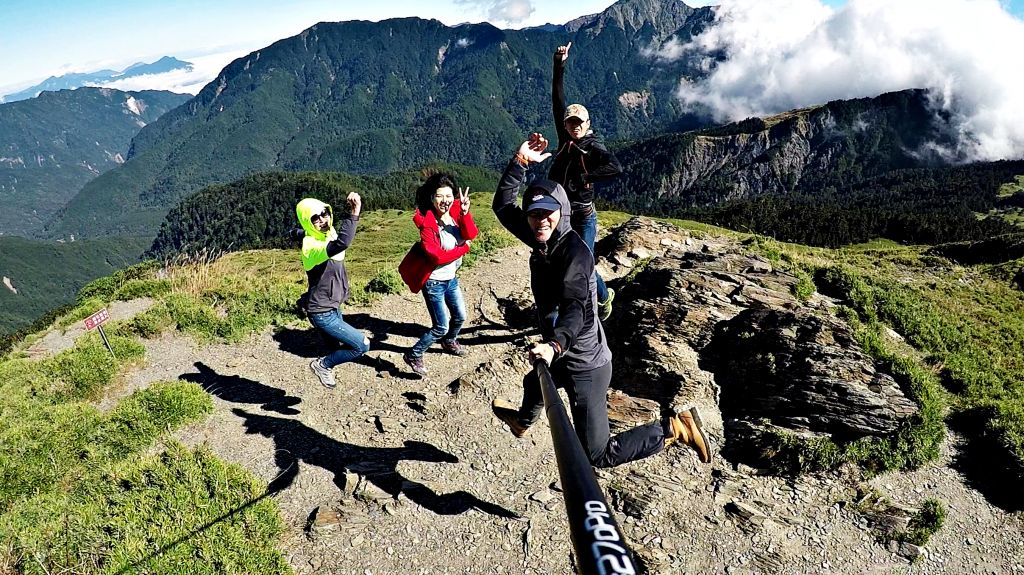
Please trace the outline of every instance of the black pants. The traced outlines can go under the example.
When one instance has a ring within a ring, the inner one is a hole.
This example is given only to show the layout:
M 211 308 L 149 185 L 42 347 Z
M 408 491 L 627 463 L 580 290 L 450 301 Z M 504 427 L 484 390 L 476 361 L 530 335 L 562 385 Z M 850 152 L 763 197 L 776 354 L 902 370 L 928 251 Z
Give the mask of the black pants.
M 552 367 L 550 371 L 556 386 L 565 388 L 568 395 L 574 428 L 592 465 L 599 467 L 611 467 L 650 456 L 662 450 L 664 445 L 665 432 L 661 421 L 652 422 L 611 437 L 607 409 L 607 394 L 612 373 L 612 363 L 608 362 L 604 366 L 583 372 L 571 372 L 561 367 Z M 524 378 L 523 399 L 519 413 L 521 422 L 529 425 L 537 421 L 543 409 L 543 398 L 538 377 L 532 369 Z

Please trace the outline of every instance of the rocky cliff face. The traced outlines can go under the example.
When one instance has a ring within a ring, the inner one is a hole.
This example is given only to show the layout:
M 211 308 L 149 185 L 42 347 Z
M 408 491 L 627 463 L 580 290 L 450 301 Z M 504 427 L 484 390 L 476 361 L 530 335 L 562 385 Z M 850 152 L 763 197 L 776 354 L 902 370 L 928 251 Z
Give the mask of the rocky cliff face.
M 769 261 L 746 254 L 743 245 L 726 239 L 702 240 L 670 225 L 636 217 L 600 243 L 600 266 L 606 278 L 631 274 L 631 281 L 622 285 L 608 332 L 615 355 L 615 387 L 628 397 L 613 395 L 613 419 L 627 425 L 637 422 L 658 409 L 698 404 L 713 427 L 720 419 L 727 451 L 740 462 L 761 463 L 764 436 L 785 432 L 808 438 L 828 438 L 840 444 L 869 436 L 888 437 L 918 411 L 891 376 L 860 350 L 846 323 L 830 314 L 831 300 L 816 294 L 803 302 L 795 296 L 800 278 L 774 268 Z
M 688 35 L 694 28 L 711 23 L 714 15 L 711 7 L 693 8 L 678 0 L 620 0 L 599 14 L 581 17 L 566 24 L 565 28 L 571 32 L 582 30 L 589 36 L 596 36 L 606 26 L 611 26 L 633 34 L 645 31 L 651 35 L 650 40 L 659 43 L 674 35 Z M 684 42 L 688 37 L 681 38 Z
M 664 205 L 688 207 L 712 205 L 727 201 L 797 191 L 811 192 L 824 188 L 838 189 L 869 177 L 897 169 L 931 165 L 939 160 L 926 149 L 946 141 L 943 120 L 931 111 L 926 92 L 919 90 L 908 90 L 865 99 L 832 102 L 822 106 L 789 112 L 764 119 L 754 118 L 708 130 L 661 136 L 626 147 L 618 153 L 625 167 L 625 175 L 605 190 L 610 199 L 628 204 L 644 189 L 642 203 L 655 198 Z

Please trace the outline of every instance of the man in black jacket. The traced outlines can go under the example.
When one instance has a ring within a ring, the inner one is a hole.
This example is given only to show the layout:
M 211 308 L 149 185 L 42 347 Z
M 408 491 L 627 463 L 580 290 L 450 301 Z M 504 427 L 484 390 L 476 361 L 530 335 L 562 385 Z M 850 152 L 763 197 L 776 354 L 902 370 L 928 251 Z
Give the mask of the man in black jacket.
M 539 134 L 533 134 L 521 147 L 504 172 L 493 201 L 493 209 L 502 225 L 533 250 L 529 262 L 532 289 L 544 341 L 529 348 L 530 361 L 542 360 L 549 366 L 556 385 L 565 388 L 569 397 L 574 427 L 591 463 L 598 467 L 609 467 L 650 456 L 675 441 L 692 446 L 703 461 L 710 462 L 710 451 L 695 408 L 630 430 L 610 438 L 606 398 L 612 371 L 611 355 L 601 323 L 597 317 L 596 277 L 592 252 L 569 224 L 571 208 L 562 186 L 547 179 L 532 182 L 524 194 L 521 208 L 515 203 L 529 163 L 542 161 L 551 155 L 542 153 L 548 142 Z M 522 437 L 539 416 L 544 404 L 536 372 L 531 371 L 524 379 L 523 401 L 518 409 L 508 402 L 496 399 L 491 406 L 495 415 L 509 426 L 515 437 Z
M 553 57 L 552 110 L 558 138 L 558 146 L 548 177 L 561 185 L 566 192 L 572 207 L 571 226 L 582 238 L 593 253 L 597 232 L 597 215 L 594 203 L 594 184 L 618 176 L 622 171 L 621 165 L 592 129 L 588 110 L 582 104 L 572 104 L 566 107 L 563 84 L 564 71 L 571 43 L 557 48 Z M 603 321 L 610 316 L 614 291 L 607 288 L 599 273 L 596 277 L 600 316 Z

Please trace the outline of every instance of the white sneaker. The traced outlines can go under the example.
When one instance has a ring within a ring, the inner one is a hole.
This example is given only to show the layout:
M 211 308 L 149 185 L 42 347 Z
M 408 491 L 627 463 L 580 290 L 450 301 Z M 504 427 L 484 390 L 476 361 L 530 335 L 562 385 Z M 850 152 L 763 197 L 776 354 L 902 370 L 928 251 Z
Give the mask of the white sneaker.
M 311 361 L 310 368 L 317 377 L 322 385 L 327 388 L 333 389 L 337 386 L 334 378 L 333 370 L 325 368 L 319 358 Z

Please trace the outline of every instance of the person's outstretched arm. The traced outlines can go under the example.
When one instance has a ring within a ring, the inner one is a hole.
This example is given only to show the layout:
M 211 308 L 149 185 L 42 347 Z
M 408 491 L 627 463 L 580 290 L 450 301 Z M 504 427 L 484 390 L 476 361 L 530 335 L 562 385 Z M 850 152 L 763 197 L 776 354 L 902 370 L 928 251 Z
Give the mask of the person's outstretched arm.
M 550 157 L 551 153 L 542 153 L 548 142 L 538 133 L 533 133 L 528 140 L 521 145 L 514 158 L 510 160 L 498 184 L 492 204 L 492 208 L 501 224 L 510 232 L 528 246 L 536 246 L 536 241 L 527 221 L 527 216 L 516 202 L 519 190 L 525 178 L 526 168 L 529 163 L 541 162 Z
M 567 45 L 556 48 L 553 58 L 552 97 L 552 106 L 553 118 L 557 133 L 558 142 L 559 146 L 570 139 L 569 134 L 564 125 L 564 117 L 566 106 L 564 92 L 563 80 L 566 61 L 568 57 L 568 51 L 572 44 L 570 41 Z
M 328 257 L 332 257 L 348 248 L 354 239 L 361 209 L 361 198 L 357 192 L 352 192 L 348 195 L 347 200 L 349 207 L 349 216 L 339 221 L 340 227 L 337 233 L 337 237 L 328 242 L 327 247 L 327 253 Z

